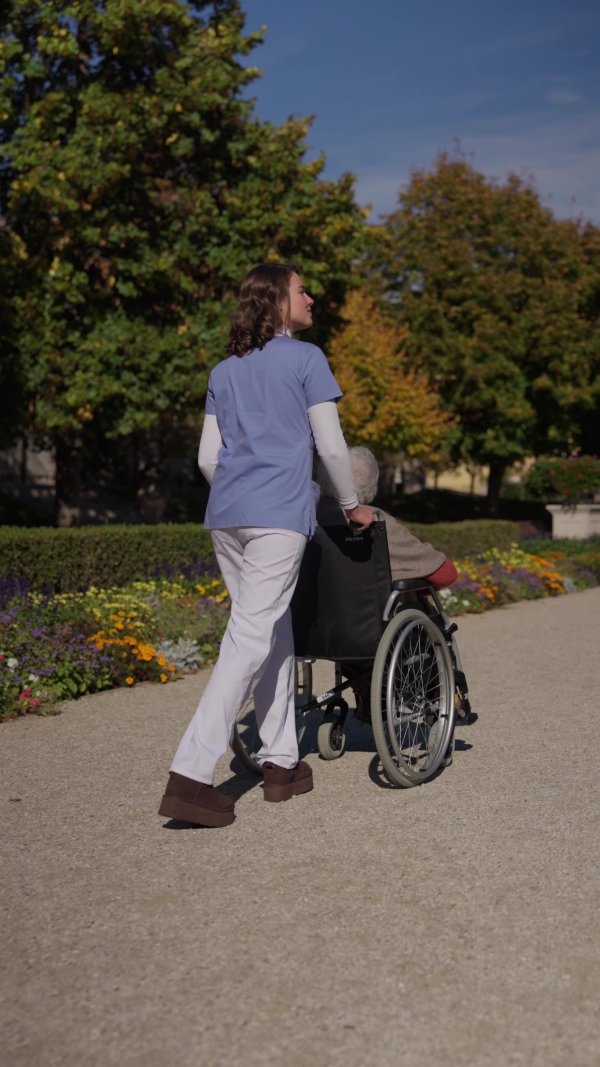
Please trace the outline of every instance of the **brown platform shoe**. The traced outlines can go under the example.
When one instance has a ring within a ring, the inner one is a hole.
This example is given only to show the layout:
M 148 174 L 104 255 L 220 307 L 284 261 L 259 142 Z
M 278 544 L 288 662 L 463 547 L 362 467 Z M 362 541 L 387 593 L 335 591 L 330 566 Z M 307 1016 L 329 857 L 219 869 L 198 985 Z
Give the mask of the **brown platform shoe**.
M 264 799 L 271 802 L 279 802 L 289 800 L 295 795 L 313 790 L 313 781 L 312 768 L 304 761 L 300 761 L 294 768 L 286 769 L 269 762 L 263 764 L 264 783 L 263 787 Z
M 187 822 L 196 825 L 211 827 L 222 827 L 232 824 L 235 819 L 235 806 L 233 801 L 219 793 L 214 787 L 201 783 L 175 772 L 170 772 L 167 786 L 158 811 L 161 816 Z

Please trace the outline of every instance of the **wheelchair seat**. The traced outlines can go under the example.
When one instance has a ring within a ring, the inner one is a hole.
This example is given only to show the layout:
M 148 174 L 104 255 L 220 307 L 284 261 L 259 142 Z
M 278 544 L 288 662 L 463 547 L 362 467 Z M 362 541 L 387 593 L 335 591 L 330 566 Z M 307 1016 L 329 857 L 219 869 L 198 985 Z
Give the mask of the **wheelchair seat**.
M 431 584 L 427 578 L 417 578 L 413 579 L 407 579 L 397 580 L 392 583 L 392 591 L 406 592 L 415 591 L 423 589 L 431 589 Z

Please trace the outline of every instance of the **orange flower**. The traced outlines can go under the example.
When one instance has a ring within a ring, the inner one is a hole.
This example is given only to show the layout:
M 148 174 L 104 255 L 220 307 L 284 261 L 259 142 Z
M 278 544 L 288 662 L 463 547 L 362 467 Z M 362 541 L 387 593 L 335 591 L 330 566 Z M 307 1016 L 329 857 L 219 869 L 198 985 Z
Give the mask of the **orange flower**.
M 128 685 L 133 685 L 135 682 L 135 678 L 132 676 L 128 676 L 125 680 Z
M 164 683 L 168 681 L 168 677 L 166 674 L 162 673 L 160 675 L 160 680 L 163 684 Z

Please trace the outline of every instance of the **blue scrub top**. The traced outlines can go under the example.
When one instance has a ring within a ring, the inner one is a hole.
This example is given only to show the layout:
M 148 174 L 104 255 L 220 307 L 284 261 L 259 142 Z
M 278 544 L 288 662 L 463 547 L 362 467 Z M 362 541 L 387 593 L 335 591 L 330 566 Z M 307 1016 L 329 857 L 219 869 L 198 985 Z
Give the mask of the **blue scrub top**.
M 342 395 L 323 353 L 318 347 L 281 335 L 274 338 L 261 350 L 256 349 L 242 357 L 230 356 L 214 368 L 209 379 L 206 414 L 216 415 L 222 442 L 214 475 L 204 525 L 208 530 L 244 526 L 285 529 L 312 536 L 315 526 L 315 496 L 312 483 L 313 441 L 307 409 L 315 404 L 338 400 Z

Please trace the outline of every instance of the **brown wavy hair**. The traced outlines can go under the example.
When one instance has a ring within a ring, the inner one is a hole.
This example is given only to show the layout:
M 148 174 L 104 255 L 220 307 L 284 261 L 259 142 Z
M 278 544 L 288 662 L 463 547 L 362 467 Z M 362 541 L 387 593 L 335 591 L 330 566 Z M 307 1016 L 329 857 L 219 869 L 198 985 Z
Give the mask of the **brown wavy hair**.
M 289 300 L 289 283 L 291 275 L 298 272 L 294 264 L 273 264 L 269 263 L 255 267 L 245 277 L 240 288 L 238 306 L 232 319 L 230 334 L 226 349 L 228 354 L 240 357 L 257 348 L 262 349 L 285 324 L 282 318 L 280 306 L 284 301 Z

